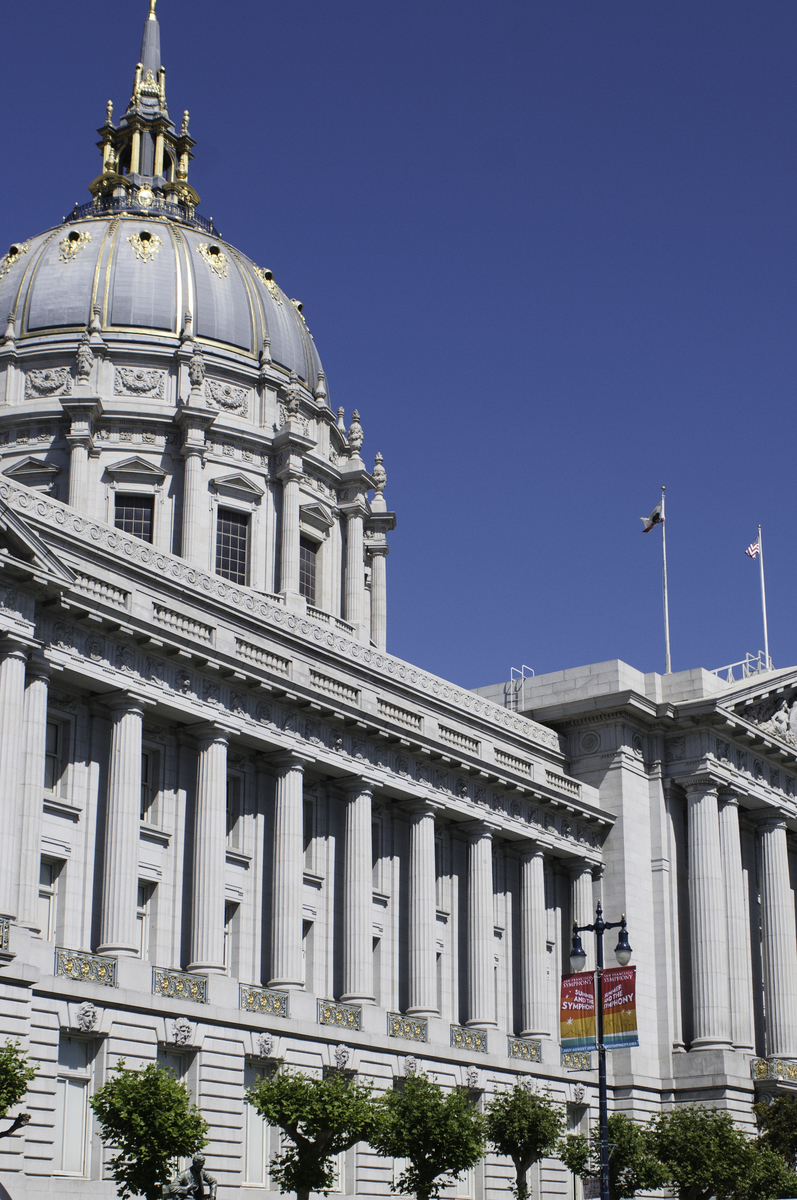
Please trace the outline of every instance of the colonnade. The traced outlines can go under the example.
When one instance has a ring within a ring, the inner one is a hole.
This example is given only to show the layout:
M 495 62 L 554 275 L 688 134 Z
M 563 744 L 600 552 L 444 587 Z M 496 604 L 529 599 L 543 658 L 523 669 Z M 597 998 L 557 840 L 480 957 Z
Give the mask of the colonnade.
M 754 1048 L 752 956 L 740 838 L 738 798 L 709 776 L 683 780 L 687 795 L 689 904 L 692 967 L 693 1049 Z M 755 819 L 759 857 L 759 884 L 762 932 L 762 961 L 767 1054 L 797 1057 L 797 936 L 794 895 L 790 881 L 785 816 L 776 810 L 745 814 Z

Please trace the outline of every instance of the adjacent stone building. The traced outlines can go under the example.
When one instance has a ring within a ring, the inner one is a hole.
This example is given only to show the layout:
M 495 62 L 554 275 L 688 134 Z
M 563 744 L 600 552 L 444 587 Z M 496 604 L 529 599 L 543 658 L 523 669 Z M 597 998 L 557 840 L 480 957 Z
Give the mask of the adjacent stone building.
M 381 454 L 367 467 L 360 416 L 336 409 L 300 304 L 202 217 L 188 175 L 194 140 L 170 118 L 153 0 L 131 99 L 118 125 L 109 104 L 92 200 L 47 232 L 13 244 L 0 262 L 0 311 L 10 315 L 0 351 L 0 996 L 4 1034 L 19 1037 L 41 1067 L 25 1103 L 31 1124 L 0 1144 L 0 1181 L 13 1200 L 42 1194 L 113 1197 L 87 1103 L 116 1061 L 168 1063 L 190 1086 L 212 1128 L 207 1161 L 225 1197 L 241 1186 L 255 1199 L 269 1192 L 268 1162 L 279 1141 L 243 1102 L 244 1088 L 278 1061 L 314 1071 L 346 1067 L 385 1086 L 417 1070 L 485 1095 L 524 1076 L 566 1102 L 571 1128 L 584 1128 L 595 1113 L 595 1073 L 561 1065 L 557 999 L 573 919 L 588 921 L 601 894 L 611 917 L 626 911 L 640 976 L 640 1048 L 613 1053 L 613 1104 L 639 1115 L 683 1098 L 708 1097 L 748 1117 L 752 1061 L 763 1077 L 791 1070 L 797 1008 L 794 899 L 790 873 L 797 749 L 791 719 L 796 674 L 776 671 L 734 685 L 705 672 L 646 677 L 617 662 L 471 693 L 391 656 L 386 649 L 387 477 Z M 343 1195 L 388 1196 L 395 1166 L 359 1146 L 340 1159 L 337 1184 Z M 467 1200 L 506 1192 L 510 1164 L 490 1157 L 449 1193 Z M 553 1161 L 533 1173 L 536 1194 L 575 1194 L 575 1182 Z

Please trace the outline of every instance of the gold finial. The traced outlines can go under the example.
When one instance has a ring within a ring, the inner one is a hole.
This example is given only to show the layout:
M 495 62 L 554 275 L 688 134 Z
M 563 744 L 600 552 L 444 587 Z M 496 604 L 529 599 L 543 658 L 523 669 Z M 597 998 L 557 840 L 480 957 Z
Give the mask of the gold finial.
M 113 103 L 110 99 L 107 103 L 106 114 L 106 123 L 110 124 L 112 119 L 113 113 Z
M 181 131 L 182 135 L 187 135 L 189 126 L 189 110 L 184 110 L 182 129 Z
M 150 11 L 148 19 L 151 20 L 157 20 L 155 11 L 157 0 L 150 0 Z

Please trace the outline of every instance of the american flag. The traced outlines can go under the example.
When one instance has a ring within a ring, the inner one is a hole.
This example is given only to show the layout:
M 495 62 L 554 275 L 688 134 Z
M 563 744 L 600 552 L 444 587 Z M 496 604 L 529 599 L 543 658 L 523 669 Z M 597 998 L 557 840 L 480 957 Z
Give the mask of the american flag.
M 759 552 L 760 548 L 758 540 L 756 540 L 748 546 L 745 551 L 746 555 L 752 559 L 756 558 Z

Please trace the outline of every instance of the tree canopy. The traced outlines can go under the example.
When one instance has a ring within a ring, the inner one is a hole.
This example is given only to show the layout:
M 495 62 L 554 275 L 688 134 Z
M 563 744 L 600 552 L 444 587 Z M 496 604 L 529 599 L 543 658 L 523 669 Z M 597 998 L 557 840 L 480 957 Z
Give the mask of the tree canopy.
M 797 1096 L 787 1095 L 778 1095 L 769 1103 L 762 1101 L 754 1105 L 753 1109 L 759 1134 L 759 1144 L 764 1145 L 782 1156 L 791 1169 L 797 1168 Z
M 8 1040 L 0 1051 L 0 1119 L 5 1118 L 9 1109 L 15 1106 L 27 1092 L 29 1083 L 36 1076 L 36 1070 L 29 1061 L 27 1055 L 20 1047 L 19 1042 Z M 0 1137 L 10 1136 L 29 1121 L 28 1114 L 21 1114 L 13 1121 L 11 1126 L 0 1133 Z
M 485 1114 L 486 1137 L 498 1154 L 511 1158 L 515 1167 L 516 1181 L 513 1190 L 517 1200 L 525 1200 L 528 1194 L 527 1173 L 532 1165 L 552 1152 L 561 1134 L 564 1123 L 564 1109 L 555 1103 L 548 1092 L 537 1093 L 529 1091 L 519 1083 L 512 1088 L 496 1093 L 488 1105 Z
M 198 1109 L 191 1102 L 191 1094 L 183 1084 L 175 1079 L 172 1070 L 150 1063 L 141 1071 L 126 1068 L 124 1060 L 120 1060 L 111 1078 L 95 1093 L 90 1102 L 99 1124 L 102 1142 L 118 1151 L 111 1161 L 111 1173 L 122 1200 L 141 1194 L 149 1200 L 160 1200 L 163 1185 L 169 1181 L 171 1161 L 178 1157 L 191 1156 L 206 1145 L 208 1126 Z
M 479 1161 L 484 1151 L 485 1135 L 484 1119 L 471 1103 L 466 1092 L 460 1088 L 446 1092 L 440 1084 L 424 1075 L 408 1077 L 400 1089 L 391 1090 L 378 1100 L 376 1106 L 377 1116 L 369 1142 L 380 1155 L 409 1160 L 409 1165 L 393 1185 L 393 1191 L 403 1194 L 412 1193 L 420 1200 L 435 1200 L 441 1189 Z
M 270 1125 L 282 1128 L 292 1144 L 273 1160 L 270 1170 L 272 1180 L 284 1191 L 295 1192 L 299 1200 L 306 1200 L 312 1190 L 327 1195 L 336 1182 L 334 1157 L 359 1142 L 369 1140 L 373 1123 L 374 1107 L 371 1098 L 371 1086 L 354 1081 L 342 1072 L 333 1072 L 321 1078 L 313 1078 L 296 1071 L 281 1071 L 270 1077 L 260 1079 L 246 1094 L 246 1100 Z
M 621 1113 L 615 1113 L 608 1117 L 609 1166 L 609 1188 L 610 1200 L 626 1200 L 641 1190 L 657 1190 L 665 1184 L 667 1177 L 666 1171 L 657 1158 L 649 1129 Z M 584 1178 L 600 1178 L 600 1129 L 596 1124 L 588 1135 L 570 1135 L 559 1144 L 559 1155 L 570 1171 Z

